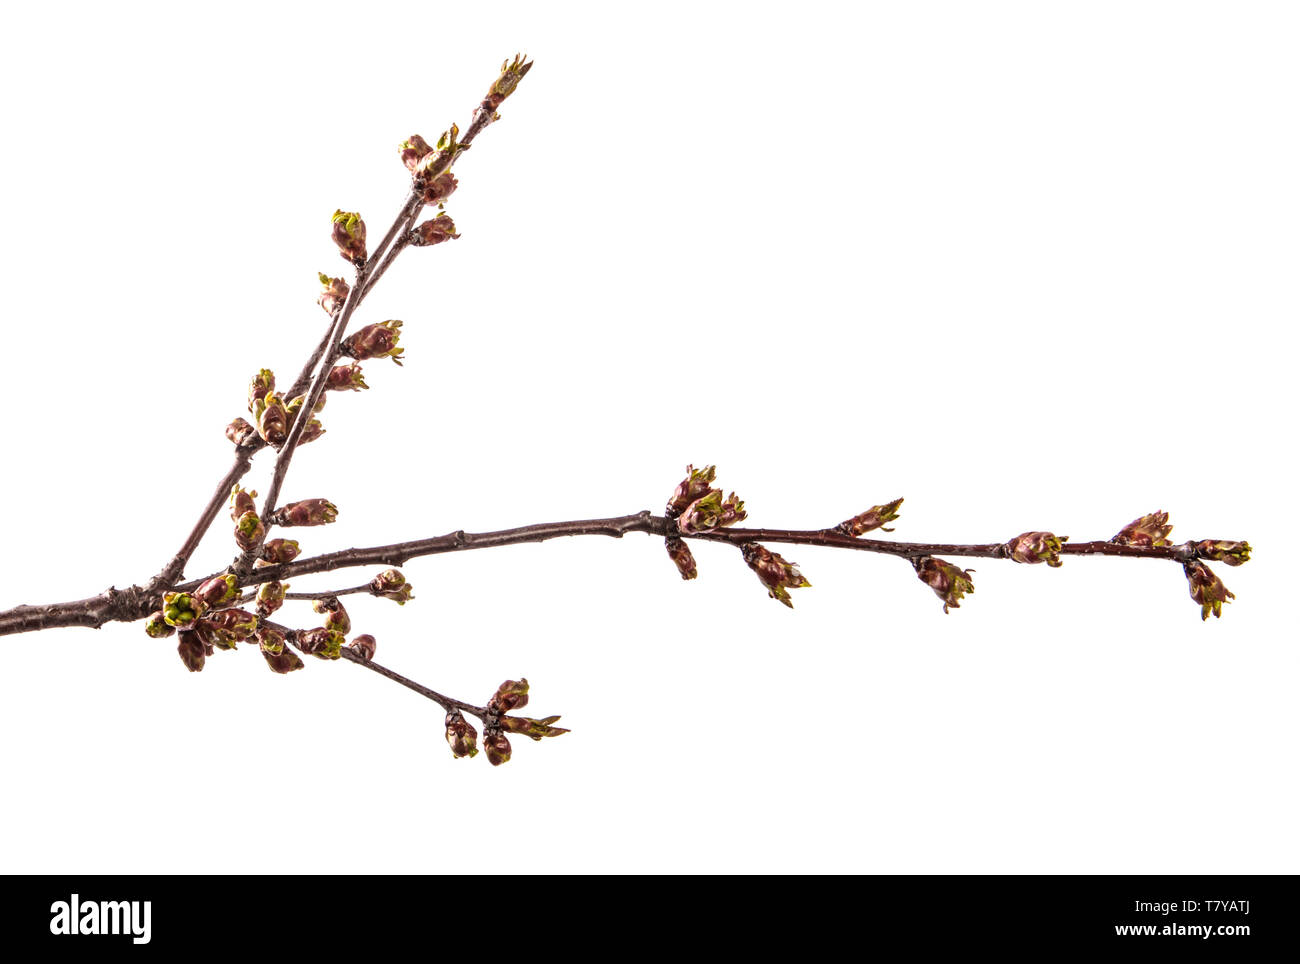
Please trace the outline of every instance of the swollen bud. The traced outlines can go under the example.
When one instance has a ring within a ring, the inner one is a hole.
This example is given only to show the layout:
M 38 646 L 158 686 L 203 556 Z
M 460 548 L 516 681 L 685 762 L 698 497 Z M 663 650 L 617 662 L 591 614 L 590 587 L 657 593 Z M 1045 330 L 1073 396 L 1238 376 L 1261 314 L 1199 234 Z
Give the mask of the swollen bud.
M 259 621 L 257 616 L 240 609 L 226 609 L 206 616 L 197 627 L 205 639 L 221 648 L 233 648 L 235 643 L 246 641 L 256 633 Z
M 499 730 L 485 729 L 484 738 L 484 749 L 490 763 L 494 766 L 498 766 L 507 762 L 511 759 L 511 746 L 507 737 Z
M 235 541 L 240 549 L 246 551 L 253 551 L 265 535 L 265 527 L 256 513 L 250 511 L 243 514 L 238 520 L 234 531 Z
M 244 447 L 251 443 L 258 436 L 255 427 L 241 417 L 237 417 L 225 428 L 225 435 L 236 447 Z
M 463 716 L 459 710 L 452 710 L 445 716 L 445 731 L 446 739 L 453 753 L 456 758 L 477 756 L 478 750 L 476 744 L 478 734 L 476 730 Z
M 199 619 L 208 608 L 206 603 L 189 593 L 169 592 L 164 595 L 163 619 L 168 625 L 184 631 L 192 630 Z
M 746 543 L 741 548 L 744 560 L 759 578 L 761 583 L 767 588 L 769 597 L 777 600 L 789 608 L 794 608 L 787 589 L 809 587 L 811 583 L 803 576 L 794 563 L 787 562 L 783 557 L 755 543 Z
M 284 596 L 289 584 L 278 581 L 271 581 L 261 585 L 256 596 L 257 612 L 263 618 L 268 617 L 281 608 L 284 602 Z
M 251 378 L 248 393 L 248 409 L 252 414 L 256 415 L 260 409 L 262 400 L 275 389 L 275 375 L 270 369 L 262 369 Z
M 1196 544 L 1195 550 L 1199 558 L 1222 562 L 1235 568 L 1250 560 L 1251 548 L 1248 542 L 1240 541 L 1230 541 L 1204 540 Z
M 313 609 L 316 613 L 326 615 L 324 628 L 343 634 L 350 632 L 351 626 L 350 619 L 342 603 L 334 596 L 313 600 Z
M 209 607 L 219 606 L 239 598 L 240 594 L 237 577 L 231 573 L 211 578 L 200 585 L 194 595 Z
M 1221 580 L 1208 566 L 1198 561 L 1185 563 L 1184 570 L 1189 582 L 1190 597 L 1201 606 L 1203 622 L 1212 613 L 1217 618 L 1221 618 L 1223 604 L 1234 598 L 1235 594 L 1228 590 Z
M 695 561 L 691 550 L 683 540 L 675 537 L 665 538 L 665 547 L 670 558 L 676 566 L 683 580 L 695 579 L 698 574 Z
M 421 160 L 434 150 L 419 134 L 411 136 L 399 146 L 399 154 L 400 158 L 409 171 L 414 171 L 418 167 Z
M 261 629 L 257 638 L 261 652 L 272 671 L 278 674 L 284 674 L 304 668 L 304 664 L 300 657 L 286 646 L 285 634 L 277 630 Z
M 1159 511 L 1138 518 L 1121 529 L 1110 541 L 1114 543 L 1142 547 L 1161 547 L 1169 545 L 1168 537 L 1173 527 L 1168 521 L 1168 512 Z
M 232 520 L 237 522 L 246 513 L 256 511 L 255 499 L 258 492 L 245 490 L 240 485 L 236 484 L 232 487 L 230 502 Z
M 300 554 L 300 546 L 297 540 L 278 538 L 267 541 L 262 547 L 261 554 L 261 560 L 268 564 L 280 564 L 290 562 Z
M 376 640 L 374 636 L 369 634 L 365 634 L 354 638 L 348 645 L 348 648 L 366 661 L 371 661 L 376 651 Z
M 304 652 L 326 660 L 338 660 L 341 656 L 341 649 L 345 642 L 345 638 L 342 633 L 323 628 L 316 628 L 298 633 L 298 648 Z
M 1030 564 L 1045 562 L 1051 567 L 1059 567 L 1063 564 L 1059 556 L 1063 543 L 1067 542 L 1069 537 L 1059 537 L 1049 532 L 1034 531 L 1022 533 L 1004 545 L 1009 557 L 1015 562 Z
M 859 537 L 870 531 L 879 529 L 885 532 L 895 531 L 884 524 L 899 519 L 898 510 L 904 498 L 899 498 L 883 505 L 877 505 L 858 515 L 838 524 L 837 529 L 853 537 Z
M 177 651 L 182 661 L 188 670 L 192 672 L 201 672 L 206 660 L 206 648 L 195 632 L 185 631 L 180 633 Z
M 347 338 L 341 343 L 340 350 L 343 355 L 359 360 L 389 357 L 399 366 L 403 363 L 399 356 L 403 354 L 404 349 L 398 346 L 402 324 L 401 320 L 389 320 L 366 326 Z
M 532 62 L 525 62 L 524 56 L 517 54 L 514 59 L 503 62 L 500 75 L 493 84 L 484 102 L 484 107 L 493 111 L 509 96 L 514 92 L 520 82 L 533 66 Z
M 332 315 L 343 305 L 351 289 L 342 278 L 331 278 L 323 273 L 317 273 L 323 290 L 318 297 L 318 304 L 328 313 Z
M 697 471 L 692 465 L 687 465 L 688 475 L 676 488 L 666 507 L 666 515 L 674 520 L 692 503 L 708 493 L 716 476 L 716 467 L 711 465 Z
M 527 705 L 529 685 L 526 679 L 517 680 L 507 680 L 503 682 L 487 705 L 487 709 L 492 713 L 503 714 Z
M 324 390 L 331 391 L 360 390 L 369 388 L 363 378 L 360 365 L 355 362 L 333 367 L 327 376 Z
M 332 238 L 338 247 L 344 260 L 360 265 L 364 263 L 367 256 L 365 224 L 358 213 L 336 210 L 332 218 Z
M 257 430 L 262 439 L 272 446 L 277 448 L 284 444 L 288 433 L 288 414 L 282 398 L 279 394 L 272 392 L 258 402 L 257 419 Z
M 425 204 L 441 204 L 458 188 L 458 179 L 449 171 L 445 170 L 431 177 L 423 176 L 425 171 L 417 171 L 417 176 L 422 176 L 420 191 L 422 199 Z M 430 155 L 425 164 L 431 167 L 446 167 L 441 155 Z M 412 240 L 413 244 L 427 243 Z
M 945 614 L 952 608 L 960 608 L 959 601 L 965 594 L 974 592 L 973 582 L 969 577 L 970 570 L 964 570 L 955 565 L 931 556 L 923 556 L 912 560 L 919 579 L 929 586 L 944 603 Z
M 289 504 L 278 509 L 274 512 L 271 520 L 274 524 L 285 527 L 304 526 L 317 526 L 331 523 L 336 520 L 338 511 L 336 506 L 327 500 L 318 497 Z
M 413 598 L 412 592 L 413 588 L 399 570 L 391 569 L 378 574 L 372 581 L 370 585 L 370 593 L 379 597 L 390 599 L 402 605 Z
M 168 638 L 176 632 L 175 627 L 167 623 L 161 610 L 150 615 L 145 624 L 145 631 L 151 638 Z
M 733 493 L 724 500 L 720 489 L 711 489 L 703 496 L 690 503 L 682 512 L 678 520 L 678 525 L 681 532 L 687 535 L 710 532 L 743 520 L 747 517 L 743 502 Z
M 451 239 L 459 238 L 460 234 L 456 232 L 454 221 L 447 214 L 440 214 L 436 218 L 423 222 L 412 230 L 410 243 L 414 246 L 432 246 Z

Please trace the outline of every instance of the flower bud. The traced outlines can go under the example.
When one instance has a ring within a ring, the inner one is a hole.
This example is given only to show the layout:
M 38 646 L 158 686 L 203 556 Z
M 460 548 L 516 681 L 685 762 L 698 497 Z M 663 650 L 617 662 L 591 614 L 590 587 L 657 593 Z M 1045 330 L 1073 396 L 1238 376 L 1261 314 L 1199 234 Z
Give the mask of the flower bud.
M 571 731 L 551 725 L 561 717 L 557 715 L 538 720 L 522 717 L 502 716 L 498 722 L 504 731 L 524 735 L 535 741 L 539 741 L 545 737 L 555 737 Z
M 164 595 L 163 619 L 167 624 L 181 630 L 190 631 L 208 607 L 206 603 L 189 593 L 169 592 Z
M 492 713 L 503 714 L 527 706 L 529 685 L 526 679 L 517 680 L 507 680 L 502 683 L 492 698 L 488 703 L 487 708 Z
M 334 522 L 337 517 L 338 508 L 326 499 L 315 498 L 288 504 L 273 512 L 273 523 L 285 527 L 304 526 L 318 526 Z
M 431 177 L 423 176 L 423 172 L 417 172 L 417 176 L 421 176 L 418 186 L 424 203 L 441 205 L 458 188 L 458 179 L 449 171 L 445 170 Z M 433 167 L 443 166 L 442 155 L 430 155 L 429 161 Z M 413 238 L 411 243 L 418 246 L 438 242 L 418 241 Z M 451 225 L 452 237 L 459 237 L 454 231 L 454 225 Z
M 242 609 L 224 609 L 204 617 L 202 623 L 211 628 L 217 639 L 230 644 L 221 648 L 233 648 L 234 643 L 247 641 L 257 630 L 259 620 L 257 616 Z
M 974 592 L 973 583 L 969 577 L 970 570 L 964 570 L 955 565 L 931 556 L 924 556 L 913 560 L 913 564 L 920 579 L 929 586 L 944 603 L 945 614 L 952 608 L 960 608 L 959 601 L 965 594 Z
M 304 428 L 300 435 L 298 445 L 304 445 L 316 440 L 322 436 L 325 432 L 321 423 L 317 418 L 312 418 Z
M 230 502 L 232 520 L 237 522 L 246 513 L 256 511 L 255 499 L 258 492 L 245 490 L 240 485 L 236 484 L 232 487 Z
M 281 608 L 284 602 L 284 596 L 289 584 L 278 581 L 273 581 L 261 584 L 256 597 L 258 615 L 264 618 L 268 617 Z
M 209 607 L 220 606 L 239 598 L 240 594 L 237 577 L 232 573 L 211 578 L 200 585 L 194 595 Z
M 1169 545 L 1168 537 L 1173 527 L 1168 521 L 1168 512 L 1159 511 L 1138 518 L 1121 529 L 1110 541 L 1114 543 L 1142 547 L 1161 547 Z
M 434 150 L 419 134 L 410 137 L 399 146 L 399 156 L 406 167 L 411 171 L 415 171 L 421 160 Z
M 145 624 L 145 631 L 151 638 L 168 638 L 176 632 L 175 627 L 166 622 L 163 612 L 158 611 L 150 615 Z
M 692 465 L 688 465 L 687 470 L 688 475 L 676 488 L 666 507 L 666 516 L 676 519 L 690 504 L 708 493 L 716 476 L 716 467 L 711 465 L 697 471 Z
M 258 436 L 255 427 L 241 417 L 236 417 L 226 428 L 225 433 L 227 438 L 238 447 L 244 447 L 251 443 Z
M 285 651 L 286 641 L 285 633 L 279 630 L 263 627 L 257 632 L 257 641 L 260 648 L 263 652 L 272 655 L 277 655 Z
M 747 515 L 744 509 L 744 504 L 733 492 L 724 502 L 721 489 L 711 489 L 703 496 L 689 504 L 678 519 L 678 525 L 681 532 L 686 535 L 709 532 L 745 519 Z
M 323 273 L 317 273 L 323 290 L 318 297 L 318 304 L 329 314 L 334 314 L 344 303 L 351 289 L 342 278 L 331 278 Z
M 360 365 L 354 362 L 349 364 L 333 367 L 327 377 L 325 391 L 336 391 L 369 389 L 363 378 Z
M 373 660 L 377 645 L 375 637 L 369 634 L 365 634 L 355 637 L 347 647 L 367 662 Z
M 746 543 L 742 548 L 742 555 L 745 561 L 758 577 L 760 581 L 768 590 L 769 597 L 777 600 L 789 608 L 794 608 L 787 589 L 808 587 L 812 585 L 799 571 L 794 563 L 787 562 L 782 556 L 754 543 Z
M 298 633 L 298 648 L 304 652 L 326 660 L 338 660 L 341 656 L 341 650 L 346 640 L 342 633 L 323 628 L 316 628 Z
M 898 510 L 904 499 L 900 498 L 883 505 L 877 505 L 858 515 L 839 524 L 838 530 L 853 537 L 859 537 L 870 531 L 878 529 L 885 532 L 895 531 L 884 524 L 899 519 Z
M 1216 574 L 1204 563 L 1198 561 L 1184 563 L 1184 570 L 1189 582 L 1190 597 L 1201 606 L 1203 622 L 1212 613 L 1217 618 L 1221 618 L 1223 604 L 1234 598 L 1235 594 L 1228 590 Z
M 265 527 L 256 513 L 252 512 L 245 512 L 237 522 L 234 532 L 235 540 L 239 548 L 244 551 L 253 551 L 265 536 Z
M 337 210 L 332 218 L 332 238 L 339 248 L 341 256 L 345 260 L 358 265 L 363 264 L 367 258 L 366 237 L 366 226 L 358 213 Z
M 489 762 L 494 766 L 498 766 L 507 762 L 511 759 L 511 746 L 507 737 L 498 730 L 494 731 L 485 729 L 484 740 L 484 748 Z
M 1016 562 L 1030 564 L 1045 562 L 1051 567 L 1059 567 L 1063 564 L 1059 554 L 1063 545 L 1069 537 L 1059 537 L 1049 532 L 1033 531 L 1023 533 L 1009 541 L 1005 546 L 1009 557 Z
M 1197 543 L 1195 548 L 1198 556 L 1203 559 L 1223 562 L 1228 565 L 1235 567 L 1241 565 L 1250 559 L 1251 549 L 1249 542 L 1206 540 Z
M 665 547 L 670 558 L 676 566 L 683 580 L 695 579 L 698 574 L 695 561 L 692 552 L 683 540 L 675 537 L 665 538 Z
M 300 546 L 297 540 L 278 538 L 267 541 L 262 547 L 261 554 L 262 560 L 269 564 L 280 564 L 290 562 L 300 554 Z
M 260 402 L 275 389 L 275 375 L 270 369 L 262 369 L 250 379 L 248 394 L 248 410 L 255 416 L 261 408 Z
M 351 628 L 350 618 L 341 602 L 335 596 L 313 600 L 313 609 L 316 613 L 325 615 L 324 628 L 343 634 L 350 632 Z
M 412 594 L 413 588 L 399 570 L 391 569 L 381 573 L 374 578 L 370 585 L 370 591 L 373 595 L 393 600 L 401 606 L 413 598 Z
M 188 670 L 192 672 L 201 672 L 206 660 L 206 648 L 195 632 L 183 631 L 180 635 L 177 650 L 182 661 Z
M 284 674 L 304 668 L 304 663 L 298 655 L 285 646 L 285 634 L 277 630 L 263 629 L 258 632 L 258 641 L 261 652 L 272 671 L 278 674 Z
M 485 108 L 493 111 L 509 96 L 513 93 L 522 79 L 530 71 L 533 62 L 525 62 L 523 55 L 517 55 L 512 61 L 505 61 L 502 66 L 500 76 L 493 84 L 484 103 Z
M 456 758 L 477 756 L 478 750 L 476 745 L 477 731 L 464 717 L 459 710 L 453 710 L 445 716 L 445 731 L 446 739 L 453 753 Z
M 262 439 L 272 446 L 277 448 L 284 444 L 288 433 L 288 414 L 281 396 L 276 393 L 270 393 L 258 403 L 259 407 L 257 414 L 257 430 Z
M 342 341 L 340 348 L 341 353 L 349 357 L 359 360 L 375 358 L 391 357 L 396 364 L 401 365 L 402 361 L 399 356 L 403 354 L 404 349 L 398 346 L 402 324 L 401 320 L 388 320 L 384 322 L 368 325 Z
M 435 218 L 426 221 L 417 226 L 412 230 L 410 243 L 414 246 L 429 246 L 436 245 L 448 240 L 460 238 L 460 234 L 456 232 L 454 221 L 447 214 L 440 214 Z M 451 177 L 448 173 L 442 177 Z

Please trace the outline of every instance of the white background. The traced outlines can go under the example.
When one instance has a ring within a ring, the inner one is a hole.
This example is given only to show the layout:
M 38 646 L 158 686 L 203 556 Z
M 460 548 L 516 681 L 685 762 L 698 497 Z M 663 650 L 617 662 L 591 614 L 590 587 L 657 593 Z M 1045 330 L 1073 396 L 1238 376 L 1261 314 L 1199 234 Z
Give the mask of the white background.
M 339 523 L 300 534 L 307 552 L 661 507 L 688 462 L 717 464 L 762 526 L 820 527 L 902 494 L 898 539 L 987 542 L 1036 528 L 1101 540 L 1141 513 L 1169 509 L 1177 538 L 1249 538 L 1257 558 L 1221 574 L 1238 599 L 1204 625 L 1175 564 L 1071 557 L 1061 570 L 976 561 L 976 594 L 949 616 L 899 559 L 790 547 L 813 584 L 785 611 L 725 546 L 698 547 L 699 580 L 682 584 L 655 539 L 584 539 L 418 560 L 405 567 L 419 598 L 406 608 L 362 597 L 350 607 L 356 629 L 379 637 L 378 661 L 454 695 L 481 703 L 508 676 L 533 682 L 532 714 L 562 713 L 573 734 L 540 745 L 519 739 L 508 767 L 450 758 L 437 706 L 345 662 L 275 677 L 255 652 L 217 653 L 199 675 L 135 626 L 64 630 L 0 639 L 0 870 L 45 872 L 412 871 L 1296 872 L 1297 868 L 1293 426 L 1297 243 L 1296 24 L 1289 5 L 1180 3 L 815 5 L 259 5 L 32 5 L 6 13 L 3 85 L 5 321 L 2 607 L 77 598 L 147 578 L 172 554 L 231 459 L 222 427 L 242 411 L 248 375 L 269 365 L 288 382 L 323 329 L 315 272 L 347 270 L 327 238 L 334 208 L 360 210 L 378 237 L 407 189 L 395 145 L 467 120 L 506 56 L 525 49 L 537 66 L 457 169 L 456 244 L 404 253 L 357 321 L 403 318 L 407 365 L 366 364 L 371 392 L 330 398 L 326 437 L 296 457 L 285 495 L 335 500 Z M 213 572 L 233 554 L 224 515 L 188 572 Z M 366 573 L 294 582 L 297 589 L 363 582 Z M 263 455 L 247 483 L 264 490 L 271 462 Z

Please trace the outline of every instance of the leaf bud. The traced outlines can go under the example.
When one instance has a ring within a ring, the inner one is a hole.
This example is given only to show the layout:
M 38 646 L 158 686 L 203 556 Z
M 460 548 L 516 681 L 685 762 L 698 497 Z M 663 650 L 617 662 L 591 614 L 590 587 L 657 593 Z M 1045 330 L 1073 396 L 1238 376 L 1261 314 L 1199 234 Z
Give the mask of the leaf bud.
M 524 735 L 535 741 L 539 741 L 545 737 L 555 737 L 571 731 L 551 725 L 561 717 L 557 715 L 538 720 L 523 717 L 501 716 L 499 723 L 503 731 Z
M 1158 511 L 1139 518 L 1131 522 L 1118 532 L 1110 541 L 1114 543 L 1140 547 L 1161 547 L 1169 545 L 1168 537 L 1173 527 L 1168 521 L 1168 512 Z
M 1201 606 L 1203 622 L 1212 613 L 1217 618 L 1221 618 L 1222 605 L 1236 597 L 1209 567 L 1200 561 L 1184 563 L 1184 570 L 1189 582 L 1190 597 Z
M 1016 562 L 1030 564 L 1045 562 L 1051 567 L 1061 567 L 1060 553 L 1063 543 L 1068 542 L 1068 537 L 1059 537 L 1050 532 L 1032 531 L 1023 533 L 1009 541 L 1005 546 L 1009 558 Z
M 898 510 L 904 500 L 900 498 L 883 505 L 877 505 L 858 515 L 839 524 L 838 529 L 848 535 L 856 538 L 876 529 L 886 532 L 895 531 L 884 524 L 899 519 Z
M 326 379 L 325 390 L 330 391 L 358 390 L 369 389 L 363 378 L 361 367 L 357 362 L 333 367 Z
M 368 325 L 342 341 L 340 348 L 341 353 L 357 360 L 390 357 L 399 366 L 403 363 L 400 357 L 405 350 L 399 346 L 401 320 L 388 320 L 384 322 Z
M 948 613 L 950 608 L 960 608 L 959 602 L 965 594 L 974 592 L 974 585 L 968 574 L 974 570 L 964 570 L 955 565 L 932 556 L 923 556 L 912 560 L 919 579 L 931 588 L 944 603 L 944 613 Z
M 1200 558 L 1210 560 L 1223 562 L 1228 565 L 1235 567 L 1249 561 L 1252 549 L 1248 542 L 1237 541 L 1204 540 L 1196 544 L 1195 551 Z
M 797 568 L 795 563 L 788 562 L 781 556 L 756 543 L 747 543 L 742 546 L 742 556 L 747 564 L 767 589 L 769 597 L 777 600 L 789 608 L 794 608 L 787 589 L 810 587 L 810 583 Z

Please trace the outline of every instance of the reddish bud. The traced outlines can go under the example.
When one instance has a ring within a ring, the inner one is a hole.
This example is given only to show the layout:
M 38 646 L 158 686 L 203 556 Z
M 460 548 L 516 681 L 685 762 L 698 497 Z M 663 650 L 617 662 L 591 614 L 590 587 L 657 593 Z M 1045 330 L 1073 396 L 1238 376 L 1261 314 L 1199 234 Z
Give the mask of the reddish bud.
M 1116 543 L 1141 547 L 1161 547 L 1169 545 L 1168 537 L 1173 527 L 1168 521 L 1168 512 L 1159 511 L 1138 518 L 1121 529 L 1110 541 Z
M 326 380 L 325 387 L 327 391 L 361 390 L 368 389 L 368 385 L 365 383 L 360 365 L 354 362 L 332 368 Z
M 343 605 L 337 598 L 332 596 L 327 598 L 313 600 L 313 609 L 316 613 L 325 615 L 324 628 L 344 634 L 350 632 L 351 626 L 350 619 Z
M 683 580 L 695 579 L 698 574 L 695 561 L 692 552 L 683 540 L 675 537 L 665 538 L 665 547 L 670 558 L 676 566 Z
M 1240 541 L 1228 541 L 1204 540 L 1196 544 L 1195 548 L 1197 555 L 1201 558 L 1221 562 L 1234 567 L 1239 566 L 1248 561 L 1252 550 L 1248 542 Z
M 210 607 L 219 606 L 239 598 L 240 594 L 237 577 L 231 573 L 211 578 L 200 585 L 194 595 Z
M 260 409 L 262 400 L 275 389 L 275 375 L 270 369 L 262 369 L 251 378 L 248 393 L 248 408 L 250 412 L 256 415 Z
M 899 519 L 898 510 L 904 500 L 900 498 L 883 505 L 877 505 L 862 513 L 839 524 L 837 529 L 855 538 L 877 529 L 887 532 L 893 532 L 893 528 L 887 528 L 884 524 Z
M 317 526 L 331 523 L 336 520 L 338 511 L 336 506 L 327 500 L 319 498 L 315 498 L 292 503 L 274 511 L 272 520 L 274 524 L 286 527 L 303 526 Z
M 401 356 L 405 350 L 398 346 L 402 324 L 401 320 L 388 320 L 383 322 L 366 326 L 344 340 L 340 347 L 341 353 L 349 357 L 359 360 L 375 358 L 391 357 L 396 364 L 402 365 Z
M 168 638 L 176 632 L 175 627 L 166 622 L 162 610 L 151 614 L 145 624 L 145 631 L 151 638 Z
M 415 171 L 421 160 L 434 150 L 419 134 L 410 137 L 399 146 L 399 156 L 408 170 Z
M 342 278 L 331 278 L 323 273 L 317 273 L 323 290 L 318 297 L 318 304 L 328 313 L 332 315 L 343 305 L 351 289 Z
M 525 75 L 531 70 L 532 62 L 526 62 L 523 55 L 516 55 L 515 59 L 503 62 L 500 76 L 493 84 L 484 102 L 484 107 L 494 111 L 509 96 L 513 93 Z
M 747 516 L 743 502 L 733 493 L 724 500 L 720 489 L 713 489 L 688 505 L 678 518 L 678 525 L 681 532 L 687 535 L 709 532 L 744 520 Z
M 230 504 L 232 520 L 237 522 L 246 513 L 256 511 L 255 499 L 258 492 L 245 490 L 236 483 L 231 492 Z
M 1205 564 L 1198 561 L 1184 563 L 1184 570 L 1189 582 L 1190 597 L 1201 606 L 1203 622 L 1212 613 L 1217 618 L 1221 618 L 1223 604 L 1234 598 L 1235 594 L 1228 590 L 1216 574 Z
M 499 723 L 503 731 L 524 735 L 535 741 L 539 741 L 546 737 L 555 737 L 571 731 L 551 725 L 559 719 L 558 715 L 538 720 L 522 717 L 501 716 Z
M 782 556 L 754 543 L 746 543 L 742 548 L 742 555 L 745 561 L 758 577 L 760 581 L 768 590 L 769 597 L 777 600 L 789 608 L 794 608 L 787 589 L 810 587 L 811 583 L 803 576 L 794 563 L 787 562 Z
M 258 614 L 262 617 L 268 617 L 281 608 L 284 602 L 284 596 L 289 584 L 278 581 L 272 581 L 262 584 L 258 591 L 256 599 Z
M 304 428 L 299 437 L 299 445 L 307 444 L 320 438 L 325 433 L 321 421 L 313 417 Z
M 453 710 L 446 715 L 445 722 L 445 731 L 446 739 L 453 753 L 456 758 L 477 756 L 478 750 L 476 745 L 477 731 L 463 716 L 459 710 Z
M 233 648 L 234 643 L 246 641 L 257 632 L 258 616 L 241 609 L 225 609 L 207 616 L 201 621 L 200 626 L 205 626 L 212 635 L 211 641 L 221 648 Z
M 189 593 L 169 592 L 164 595 L 164 606 L 162 612 L 164 620 L 167 624 L 181 630 L 191 630 L 208 607 L 206 603 Z
M 261 548 L 262 560 L 269 564 L 280 564 L 290 562 L 300 554 L 300 546 L 297 540 L 278 538 L 267 541 Z
M 1051 567 L 1059 567 L 1063 564 L 1059 554 L 1063 545 L 1069 537 L 1059 537 L 1049 532 L 1033 531 L 1023 533 L 1006 543 L 1005 548 L 1009 557 L 1016 562 L 1030 564 L 1045 562 Z
M 265 535 L 265 526 L 255 512 L 246 512 L 238 519 L 234 532 L 235 540 L 240 550 L 251 551 L 256 548 Z
M 960 608 L 959 601 L 965 594 L 974 592 L 973 583 L 969 577 L 970 570 L 964 570 L 955 565 L 931 556 L 923 556 L 912 561 L 919 579 L 929 586 L 944 603 L 945 614 L 952 608 Z
M 336 660 L 340 658 L 342 647 L 346 640 L 342 633 L 323 628 L 317 628 L 298 633 L 297 643 L 299 650 L 325 660 Z
M 711 465 L 697 471 L 692 465 L 687 465 L 688 476 L 676 488 L 666 507 L 666 516 L 676 519 L 691 503 L 707 494 L 716 476 L 716 467 Z
M 526 679 L 508 680 L 502 683 L 488 704 L 487 709 L 491 712 L 499 714 L 507 713 L 515 709 L 519 709 L 527 705 L 529 685 Z
M 391 569 L 378 574 L 370 584 L 370 591 L 373 595 L 393 600 L 401 606 L 413 598 L 412 592 L 413 588 L 399 570 Z
M 268 628 L 260 628 L 257 634 L 257 641 L 260 648 L 263 652 L 272 655 L 277 655 L 285 651 L 286 639 L 285 633 L 279 630 Z
M 206 648 L 195 632 L 185 631 L 180 633 L 177 651 L 182 661 L 188 670 L 192 672 L 200 672 L 204 667 L 206 659 Z
M 456 232 L 454 221 L 447 214 L 440 214 L 436 218 L 423 222 L 412 230 L 410 243 L 415 246 L 429 246 L 436 245 L 448 240 L 459 238 L 460 234 Z
M 376 640 L 374 636 L 369 634 L 364 634 L 354 638 L 348 646 L 349 649 L 366 661 L 371 661 L 376 651 Z
M 225 428 L 225 435 L 237 447 L 248 446 L 257 436 L 257 432 L 254 426 L 241 417 L 237 417 Z
M 441 204 L 458 188 L 458 179 L 449 171 L 444 170 L 432 176 L 427 176 L 424 171 L 417 171 L 422 199 L 426 205 Z M 441 155 L 430 155 L 425 163 L 432 167 L 446 166 Z M 413 240 L 412 243 L 419 245 L 438 242 L 418 241 Z M 459 237 L 459 235 L 452 233 L 451 237 Z M 454 233 L 454 224 L 450 228 Z
M 498 766 L 507 762 L 511 759 L 511 746 L 507 737 L 498 730 L 485 729 L 484 738 L 484 749 L 490 763 L 494 766 Z
M 285 634 L 277 630 L 261 629 L 258 634 L 258 641 L 261 652 L 272 671 L 278 674 L 285 674 L 304 668 L 304 663 L 298 655 L 286 647 Z
M 272 446 L 278 448 L 286 440 L 289 428 L 288 413 L 281 396 L 276 393 L 271 393 L 258 402 L 257 417 L 257 430 L 262 439 Z
M 360 265 L 364 263 L 367 256 L 365 223 L 357 213 L 337 210 L 332 217 L 332 238 L 338 247 L 344 260 Z

